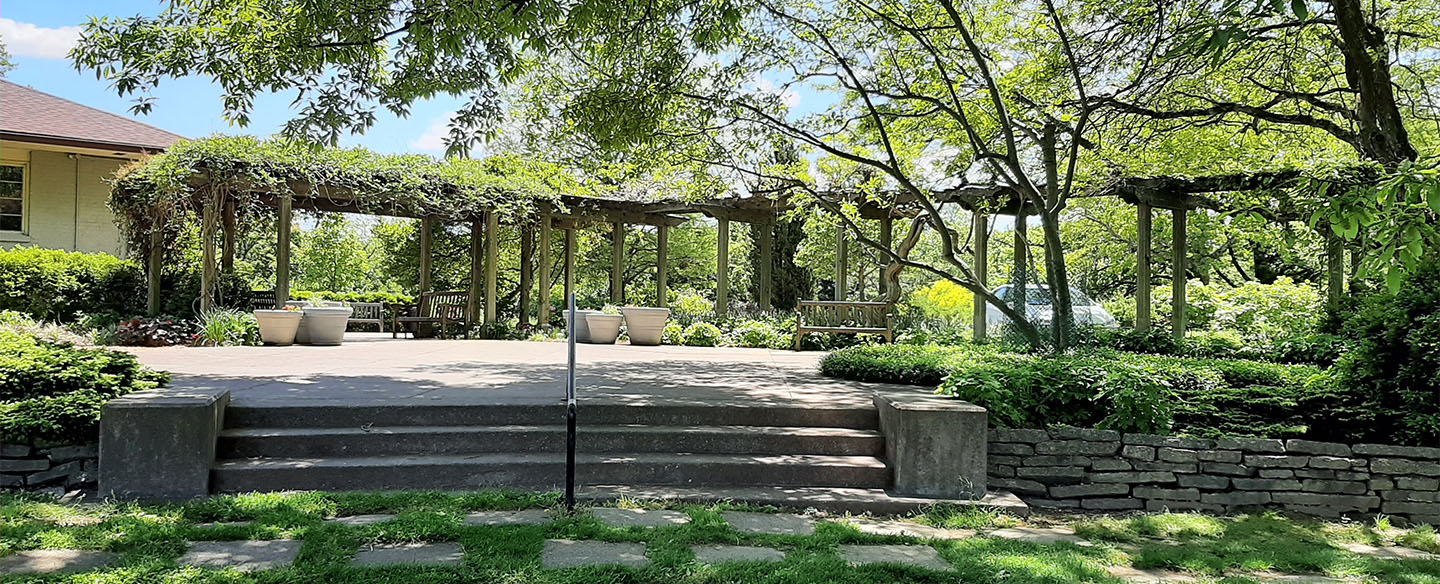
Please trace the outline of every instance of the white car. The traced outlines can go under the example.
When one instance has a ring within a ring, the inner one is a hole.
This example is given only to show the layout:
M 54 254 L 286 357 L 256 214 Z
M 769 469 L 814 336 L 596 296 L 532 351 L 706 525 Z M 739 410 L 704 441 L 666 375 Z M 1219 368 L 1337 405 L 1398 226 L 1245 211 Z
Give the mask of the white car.
M 1111 329 L 1118 328 L 1118 322 L 1103 306 L 1082 292 L 1072 287 L 1070 291 L 1074 320 L 1077 325 Z M 1035 326 L 1049 327 L 1053 319 L 1053 307 L 1048 286 L 1036 284 L 1026 285 L 1027 314 Z M 1010 319 L 994 306 L 987 303 L 986 310 L 987 328 L 995 332 L 1008 323 Z M 1011 301 L 1010 295 L 1013 286 L 1007 284 L 999 287 L 992 292 L 1002 300 Z

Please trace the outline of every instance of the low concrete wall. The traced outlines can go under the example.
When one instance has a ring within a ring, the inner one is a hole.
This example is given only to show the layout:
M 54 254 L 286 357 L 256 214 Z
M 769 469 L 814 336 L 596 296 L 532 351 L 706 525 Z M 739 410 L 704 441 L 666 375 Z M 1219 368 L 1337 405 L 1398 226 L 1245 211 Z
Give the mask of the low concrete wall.
M 1406 447 L 1370 444 L 1351 445 L 1292 439 L 1221 438 L 1217 440 L 1120 433 L 1111 431 L 1057 427 L 1049 429 L 990 429 L 988 469 L 991 487 L 1010 490 L 1035 507 L 1065 510 L 1195 510 L 1218 513 L 1264 508 L 1328 518 L 1381 513 L 1419 523 L 1440 524 L 1440 448 Z
M 892 472 L 892 492 L 899 495 L 956 499 L 981 499 L 987 492 L 986 453 L 988 414 L 984 408 L 961 400 L 909 393 L 876 394 L 874 401 L 879 413 L 881 431 L 885 438 L 886 458 Z
M 59 494 L 72 489 L 87 489 L 95 487 L 98 474 L 98 445 L 94 442 L 85 444 L 36 446 L 20 444 L 0 444 L 0 488 L 30 491 L 53 491 Z
M 175 500 L 208 496 L 210 489 L 210 473 L 215 459 L 217 436 L 223 425 L 224 412 L 229 402 L 229 390 L 164 389 L 131 394 L 108 402 L 102 409 L 99 447 L 100 469 L 99 491 L 101 495 L 127 499 Z

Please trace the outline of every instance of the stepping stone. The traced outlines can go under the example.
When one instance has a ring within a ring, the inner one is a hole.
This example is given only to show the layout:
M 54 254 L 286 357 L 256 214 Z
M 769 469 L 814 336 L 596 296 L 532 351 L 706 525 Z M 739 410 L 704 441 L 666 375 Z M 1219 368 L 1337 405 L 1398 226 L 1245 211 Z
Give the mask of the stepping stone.
M 814 521 L 800 515 L 780 513 L 773 514 L 769 513 L 741 512 L 727 511 L 720 514 L 734 530 L 744 533 L 780 535 L 813 535 L 815 531 Z
M 1242 574 L 1260 582 L 1271 584 L 1348 584 L 1357 581 L 1314 574 L 1284 574 L 1272 572 L 1258 572 L 1260 573 Z
M 351 567 L 361 567 L 399 565 L 456 566 L 463 563 L 464 553 L 460 544 L 453 542 L 443 542 L 439 543 L 415 543 L 380 545 L 364 548 L 357 552 L 351 562 Z
M 1045 544 L 1070 543 L 1081 546 L 1092 546 L 1092 543 L 1075 535 L 1073 530 L 1062 528 L 1051 529 L 1045 528 L 1006 528 L 986 532 L 987 536 L 1030 543 Z
M 113 554 L 105 552 L 84 550 L 32 550 L 18 552 L 0 559 L 0 574 L 49 574 L 87 571 L 105 567 L 116 563 L 117 557 Z
M 352 516 L 334 518 L 323 521 L 327 524 L 341 525 L 355 527 L 365 526 L 390 521 L 397 517 L 393 514 L 365 514 Z
M 782 561 L 785 556 L 784 552 L 771 548 L 748 546 L 714 545 L 696 545 L 691 548 L 698 563 L 715 564 L 734 562 L 775 562 Z
M 840 545 L 839 556 L 852 566 L 871 564 L 891 564 L 917 567 L 940 571 L 949 571 L 954 568 L 942 558 L 935 549 L 928 546 L 913 545 Z
M 901 536 L 925 539 L 950 540 L 967 539 L 975 536 L 977 532 L 973 530 L 941 528 L 904 521 L 857 519 L 849 519 L 848 523 L 862 533 L 871 535 L 892 536 Z
M 544 568 L 553 569 L 588 566 L 615 565 L 634 567 L 644 567 L 650 562 L 645 554 L 645 543 L 617 543 L 593 541 L 553 540 L 546 540 L 543 547 L 541 564 Z
M 248 541 L 199 542 L 192 543 L 185 554 L 179 558 L 178 565 L 217 569 L 232 568 L 245 572 L 271 569 L 287 566 L 293 562 L 301 548 L 302 542 L 297 540 L 252 540 Z
M 253 520 L 241 520 L 237 521 L 211 522 L 199 523 L 194 527 L 207 529 L 233 527 L 244 527 L 252 524 Z
M 464 521 L 464 525 L 471 526 L 481 525 L 486 526 L 531 525 L 540 525 L 552 523 L 552 519 L 545 510 L 533 509 L 529 510 L 509 511 L 484 511 L 468 513 Z
M 1162 570 L 1146 569 L 1139 569 L 1127 566 L 1107 566 L 1106 571 L 1113 577 L 1135 584 L 1191 583 L 1198 581 L 1195 577 L 1181 573 Z
M 1356 543 L 1345 543 L 1342 547 L 1356 554 L 1378 559 L 1437 559 L 1436 555 L 1403 546 L 1391 546 L 1379 547 Z
M 690 519 L 688 515 L 680 512 L 664 510 L 648 510 L 605 508 L 596 508 L 591 511 L 592 516 L 608 526 L 617 528 L 636 527 L 643 527 L 650 528 L 683 525 L 689 523 Z

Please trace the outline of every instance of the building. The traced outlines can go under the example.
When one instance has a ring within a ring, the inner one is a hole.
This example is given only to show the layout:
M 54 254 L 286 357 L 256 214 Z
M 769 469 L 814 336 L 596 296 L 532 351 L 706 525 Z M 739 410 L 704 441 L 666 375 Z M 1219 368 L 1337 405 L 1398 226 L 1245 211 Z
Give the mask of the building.
M 104 180 L 129 161 L 162 150 L 184 137 L 118 115 L 96 109 L 0 79 L 0 246 L 30 245 L 45 248 L 122 255 L 126 249 L 114 217 L 108 207 L 109 186 Z

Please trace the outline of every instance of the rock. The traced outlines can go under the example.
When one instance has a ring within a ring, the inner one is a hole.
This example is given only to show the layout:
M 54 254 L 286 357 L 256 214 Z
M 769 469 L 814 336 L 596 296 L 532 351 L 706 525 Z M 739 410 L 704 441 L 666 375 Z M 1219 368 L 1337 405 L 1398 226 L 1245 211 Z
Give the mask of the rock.
M 1371 460 L 1370 467 L 1372 472 L 1385 474 L 1400 475 L 1416 474 L 1426 476 L 1440 476 L 1440 463 L 1418 461 L 1396 458 L 1376 458 Z
M 1062 499 L 1070 498 L 1102 496 L 1125 495 L 1130 493 L 1130 485 L 1122 483 L 1101 483 L 1097 484 L 1065 485 L 1050 486 L 1049 491 L 1051 497 Z
M 1197 463 L 1198 459 L 1196 451 L 1169 447 L 1160 447 L 1157 452 L 1157 456 L 1160 461 L 1171 463 Z
M 1230 485 L 1230 479 L 1225 477 L 1206 475 L 1177 475 L 1179 487 L 1215 490 L 1227 489 Z
M 77 461 L 72 461 L 57 465 L 46 470 L 28 475 L 26 479 L 28 485 L 42 485 L 49 482 L 56 481 L 60 481 L 70 476 L 71 474 L 80 472 L 81 464 Z
M 1203 472 L 1223 475 L 1240 476 L 1244 477 L 1252 475 L 1254 471 L 1248 467 L 1236 464 L 1224 463 L 1210 463 L 1208 462 L 1201 465 Z
M 1045 466 L 1078 466 L 1083 467 L 1091 464 L 1091 459 L 1083 456 L 1065 455 L 1038 455 L 1025 458 L 1022 466 L 1034 467 Z
M 47 470 L 52 466 L 48 459 L 40 458 L 36 459 L 8 459 L 0 460 L 0 471 L 8 473 L 24 473 Z
M 1232 482 L 1233 487 L 1238 490 L 1249 491 L 1297 491 L 1301 489 L 1301 485 L 1300 481 L 1292 479 L 1235 478 Z
M 1120 446 L 1118 442 L 1102 442 L 1082 440 L 1053 440 L 1036 444 L 1035 449 L 1038 454 L 1055 454 L 1101 456 L 1114 456 L 1119 450 Z
M 1313 456 L 1310 461 L 1311 468 L 1337 470 L 1347 470 L 1354 466 L 1352 459 L 1344 457 L 1326 456 Z
M 1440 460 L 1440 448 L 1430 447 L 1416 447 L 1370 444 L 1357 444 L 1352 448 L 1353 454 L 1369 456 L 1383 456 L 1422 459 Z
M 1136 470 L 1143 471 L 1155 471 L 1185 473 L 1194 473 L 1199 472 L 1199 463 L 1193 463 L 1148 462 L 1140 461 L 1136 461 L 1132 464 Z
M 1245 455 L 1243 460 L 1245 465 L 1256 468 L 1288 468 L 1292 469 L 1305 467 L 1309 461 L 1309 457 L 1305 456 L 1249 455 Z
M 18 444 L 4 444 L 0 446 L 0 457 L 9 458 L 19 458 L 30 457 L 32 450 L 31 446 Z
M 1110 472 L 1108 473 L 1091 473 L 1087 478 L 1094 483 L 1128 483 L 1132 484 L 1147 483 L 1174 483 L 1176 479 L 1174 472 Z
M 93 459 L 98 457 L 98 449 L 97 445 L 91 444 L 89 445 L 63 446 L 42 450 L 41 453 L 49 458 L 53 463 L 68 462 L 73 460 L 88 459 Z
M 1124 460 L 1112 458 L 1098 458 L 1092 460 L 1091 468 L 1096 471 L 1114 471 L 1133 470 L 1132 464 Z
M 1216 504 L 1226 506 L 1257 506 L 1271 503 L 1271 494 L 1267 492 L 1250 492 L 1236 491 L 1234 492 L 1212 493 L 1202 493 L 1200 500 L 1204 503 Z
M 1376 496 L 1358 496 L 1293 492 L 1278 492 L 1271 495 L 1272 502 L 1276 503 L 1347 508 L 1359 511 L 1367 511 L 1380 505 L 1380 498 Z
M 1098 510 L 1120 510 L 1139 509 L 1143 508 L 1143 501 L 1132 498 L 1088 498 L 1081 500 L 1081 505 L 1083 509 Z
M 1047 489 L 1045 485 L 1037 481 L 1022 479 L 992 478 L 989 481 L 991 487 L 1000 490 L 1006 490 L 1023 495 L 1043 495 L 1047 494 Z
M 1386 500 L 1423 502 L 1440 502 L 1440 491 L 1428 490 L 1430 491 L 1403 490 L 1392 490 L 1381 493 L 1381 497 Z
M 1294 476 L 1303 479 L 1314 479 L 1333 480 L 1337 478 L 1336 471 L 1325 469 L 1294 469 Z
M 993 445 L 995 443 L 1023 443 L 1032 444 L 1051 439 L 1047 431 L 1040 429 L 1021 429 L 991 428 L 988 432 L 989 442 Z
M 716 564 L 736 562 L 778 562 L 783 560 L 785 555 L 782 551 L 771 548 L 751 546 L 719 545 L 696 545 L 691 548 L 697 562 L 704 564 Z
M 1380 510 L 1385 513 L 1406 514 L 1440 515 L 1440 503 L 1434 502 L 1389 501 L 1384 503 Z
M 1035 454 L 1033 446 L 1029 444 L 1009 443 L 990 443 L 987 448 L 989 454 L 993 456 L 998 455 L 1027 456 Z
M 1440 479 L 1434 478 L 1397 477 L 1393 480 L 1397 488 L 1415 490 L 1427 490 L 1431 491 L 1440 490 Z
M 1063 440 L 1106 441 L 1120 441 L 1121 437 L 1120 433 L 1112 430 L 1104 430 L 1081 428 L 1065 426 L 1057 426 L 1049 428 L 1049 432 L 1052 438 Z
M 1351 455 L 1351 447 L 1345 444 L 1313 441 L 1300 439 L 1290 439 L 1285 443 L 1286 451 L 1291 453 L 1323 455 L 1335 457 L 1347 457 Z
M 1060 481 L 1079 480 L 1085 476 L 1085 469 L 1081 467 L 1059 466 L 1055 467 L 1024 467 L 1016 469 L 1017 478 L 1038 480 L 1042 482 L 1051 481 Z
M 1302 482 L 1302 490 L 1315 493 L 1340 494 L 1362 495 L 1366 493 L 1368 488 L 1365 483 L 1353 481 L 1341 481 L 1314 479 L 1307 479 Z
M 1266 479 L 1284 479 L 1295 478 L 1295 471 L 1288 469 L 1260 469 L 1258 472 L 1258 477 Z
M 548 569 L 609 565 L 618 565 L 632 567 L 643 567 L 649 564 L 649 560 L 646 556 L 646 546 L 642 543 L 614 543 L 610 542 L 561 540 L 545 540 L 542 551 L 541 566 Z
M 1217 447 L 1221 449 L 1238 450 L 1250 453 L 1285 453 L 1284 444 L 1281 440 L 1237 437 L 1224 437 L 1217 440 Z
M 1242 453 L 1237 450 L 1201 450 L 1196 453 L 1198 460 L 1205 462 L 1211 462 L 1238 463 L 1242 462 Z
M 1155 460 L 1156 454 L 1156 448 L 1150 446 L 1136 445 L 1125 445 L 1121 451 L 1121 455 L 1127 458 L 1145 461 L 1151 461 Z
M 1200 501 L 1200 490 L 1193 488 L 1188 488 L 1174 489 L 1142 486 L 1138 486 L 1134 488 L 1133 497 L 1144 499 L 1162 499 L 1174 501 Z

